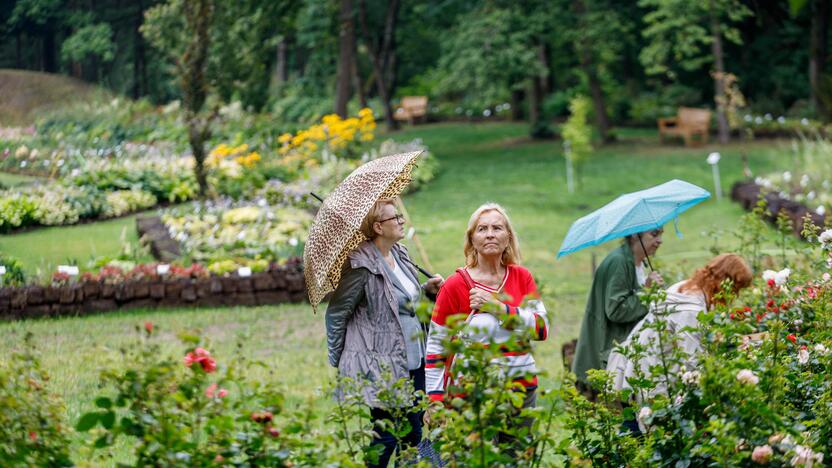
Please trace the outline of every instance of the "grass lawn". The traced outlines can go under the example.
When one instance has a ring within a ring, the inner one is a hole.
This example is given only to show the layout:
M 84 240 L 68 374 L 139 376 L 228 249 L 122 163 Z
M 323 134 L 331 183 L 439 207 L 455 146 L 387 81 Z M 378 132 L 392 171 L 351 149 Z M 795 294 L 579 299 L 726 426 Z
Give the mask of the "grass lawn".
M 83 270 L 89 261 L 100 256 L 114 256 L 120 253 L 125 243 L 137 247 L 138 241 L 135 225 L 135 215 L 106 221 L 65 227 L 41 228 L 27 232 L 9 235 L 0 235 L 0 253 L 10 254 L 22 262 L 28 275 L 50 275 L 58 264 L 77 263 Z M 153 259 L 148 257 L 148 261 Z
M 28 176 L 16 174 L 5 172 L 0 172 L 0 189 L 7 188 L 11 188 L 20 186 L 28 184 L 34 182 L 37 178 Z
M 678 177 L 712 190 L 711 170 L 704 159 L 716 146 L 688 150 L 680 146 L 659 146 L 654 131 L 622 131 L 622 142 L 600 149 L 584 167 L 582 188 L 577 194 L 567 194 L 560 142 L 529 142 L 526 125 L 501 123 L 485 124 L 453 124 L 409 127 L 393 136 L 397 139 L 421 138 L 441 161 L 441 170 L 433 183 L 405 200 L 436 271 L 446 276 L 462 263 L 462 238 L 470 213 L 483 202 L 494 201 L 505 205 L 519 234 L 525 263 L 545 289 L 547 308 L 551 311 L 553 331 L 550 340 L 536 346 L 539 365 L 548 373 L 543 386 L 560 377 L 560 344 L 577 336 L 585 299 L 591 280 L 592 257 L 598 262 L 616 243 L 596 247 L 556 260 L 555 254 L 572 221 L 613 199 L 617 194 L 641 189 Z M 175 332 L 199 327 L 221 362 L 240 343 L 244 353 L 265 360 L 271 367 L 261 377 L 284 390 L 292 403 L 316 397 L 321 408 L 328 406 L 328 400 L 316 395 L 316 389 L 325 384 L 334 373 L 327 364 L 323 317 L 304 305 L 211 310 L 130 311 L 96 316 L 0 324 L 0 355 L 19 344 L 26 331 L 34 333 L 52 377 L 52 388 L 66 399 L 69 417 L 74 421 L 83 410 L 91 409 L 98 370 L 103 365 L 117 362 L 119 348 L 132 342 L 135 326 L 149 319 L 159 327 L 168 350 L 180 352 Z M 26 264 L 51 265 L 68 257 L 89 258 L 92 247 L 98 255 L 118 249 L 120 231 L 126 227 L 129 236 L 135 236 L 132 217 L 119 220 L 69 228 L 50 229 L 0 238 L 0 250 L 19 256 Z M 702 233 L 713 228 L 733 229 L 743 211 L 726 198 L 721 202 L 710 200 L 684 214 L 678 224 L 685 238 L 676 238 L 672 224 L 666 228 L 665 241 L 655 262 L 671 282 L 705 262 L 712 239 Z M 757 143 L 720 147 L 723 188 L 742 177 L 741 153 L 747 155 L 752 169 L 759 174 L 779 167 L 777 150 L 784 142 L 766 141 Z M 719 239 L 721 248 L 733 248 L 730 235 Z

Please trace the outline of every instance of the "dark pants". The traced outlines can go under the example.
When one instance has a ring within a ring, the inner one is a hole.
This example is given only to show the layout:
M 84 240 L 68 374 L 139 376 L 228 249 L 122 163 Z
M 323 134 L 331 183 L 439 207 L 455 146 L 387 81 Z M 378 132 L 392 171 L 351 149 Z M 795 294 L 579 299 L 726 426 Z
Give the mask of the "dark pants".
M 384 431 L 376 429 L 378 436 L 373 439 L 372 445 L 384 445 L 384 450 L 380 456 L 377 464 L 368 464 L 368 467 L 387 467 L 391 458 L 397 447 L 398 442 L 393 434 L 388 431 Z M 422 438 L 422 422 L 424 411 L 414 411 L 407 414 L 407 419 L 411 425 L 411 430 L 401 441 L 402 445 L 410 447 L 417 447 Z M 425 370 L 423 361 L 421 367 L 418 369 L 410 371 L 410 376 L 416 391 L 425 391 Z M 374 423 L 381 420 L 387 420 L 394 421 L 394 417 L 388 411 L 377 408 L 371 408 L 371 418 Z

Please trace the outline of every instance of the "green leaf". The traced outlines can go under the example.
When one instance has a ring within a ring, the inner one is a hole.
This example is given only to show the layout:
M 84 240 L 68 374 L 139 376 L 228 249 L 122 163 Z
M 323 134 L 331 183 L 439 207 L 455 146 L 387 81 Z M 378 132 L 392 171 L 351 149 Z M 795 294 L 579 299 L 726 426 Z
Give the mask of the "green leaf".
M 97 439 L 94 444 L 95 448 L 103 448 L 109 445 L 109 439 L 107 434 L 105 434 Z
M 100 413 L 85 413 L 79 420 L 76 426 L 76 430 L 80 432 L 84 432 L 89 430 L 97 424 L 100 418 Z
M 100 397 L 95 400 L 95 405 L 100 408 L 105 409 L 110 409 L 112 406 L 112 402 L 109 398 L 105 397 Z
M 106 429 L 111 430 L 115 422 L 115 413 L 112 411 L 102 412 L 100 419 L 102 424 Z

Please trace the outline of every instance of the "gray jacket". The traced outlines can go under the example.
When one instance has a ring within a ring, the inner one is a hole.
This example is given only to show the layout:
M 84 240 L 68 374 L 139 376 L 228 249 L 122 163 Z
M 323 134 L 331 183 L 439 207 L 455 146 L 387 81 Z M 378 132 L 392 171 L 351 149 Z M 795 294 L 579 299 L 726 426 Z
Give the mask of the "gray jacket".
M 385 387 L 402 378 L 409 378 L 405 337 L 399 319 L 399 301 L 387 269 L 380 264 L 382 260 L 375 254 L 375 246 L 367 240 L 351 252 L 345 265 L 340 282 L 329 303 L 326 313 L 327 344 L 330 364 L 338 369 L 340 375 L 360 382 L 364 399 L 370 406 L 377 407 L 382 406 L 376 397 L 379 388 Z M 409 259 L 406 248 L 398 244 L 392 248 L 400 258 Z

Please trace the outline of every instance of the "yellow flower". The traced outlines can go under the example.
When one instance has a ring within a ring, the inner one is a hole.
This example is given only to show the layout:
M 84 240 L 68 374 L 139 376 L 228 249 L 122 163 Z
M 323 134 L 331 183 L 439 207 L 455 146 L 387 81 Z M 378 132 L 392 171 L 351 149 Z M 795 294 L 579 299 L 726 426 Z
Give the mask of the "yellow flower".
M 282 144 L 284 144 L 289 143 L 292 139 L 293 137 L 291 133 L 284 133 L 278 138 L 278 142 Z

